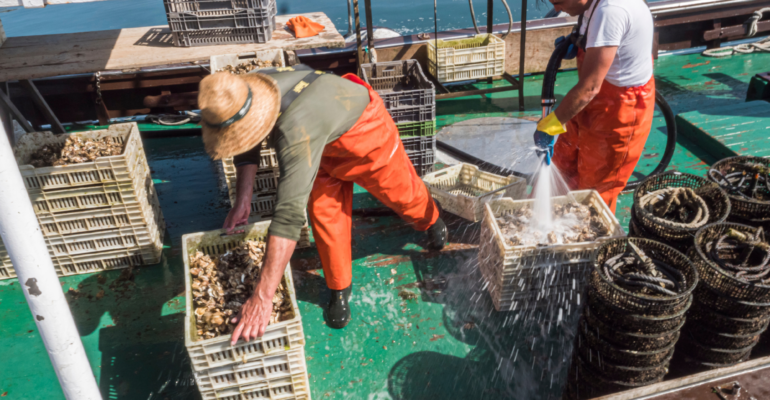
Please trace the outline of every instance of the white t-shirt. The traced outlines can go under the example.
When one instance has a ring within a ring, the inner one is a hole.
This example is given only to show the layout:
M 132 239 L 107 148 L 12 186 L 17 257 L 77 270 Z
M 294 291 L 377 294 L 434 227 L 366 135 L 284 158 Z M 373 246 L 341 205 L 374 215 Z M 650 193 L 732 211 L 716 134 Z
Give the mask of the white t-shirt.
M 654 25 L 650 10 L 643 0 L 593 0 L 598 2 L 594 11 L 594 4 L 590 5 L 588 10 L 584 13 L 581 34 L 584 34 L 588 24 L 587 48 L 610 46 L 618 46 L 618 50 L 605 79 L 611 84 L 621 87 L 632 87 L 646 84 L 653 75 L 652 50 Z M 591 18 L 592 10 L 595 15 Z

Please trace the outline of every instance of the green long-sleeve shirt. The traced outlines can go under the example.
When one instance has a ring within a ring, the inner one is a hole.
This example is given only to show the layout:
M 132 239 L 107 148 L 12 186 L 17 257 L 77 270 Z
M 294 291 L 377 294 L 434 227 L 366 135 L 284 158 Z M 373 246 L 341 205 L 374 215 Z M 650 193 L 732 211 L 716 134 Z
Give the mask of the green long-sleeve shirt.
M 305 210 L 316 175 L 319 169 L 322 153 L 325 145 L 339 138 L 357 122 L 370 101 L 368 91 L 365 87 L 335 75 L 329 74 L 320 77 L 302 92 L 278 119 L 270 136 L 272 142 L 270 147 L 275 147 L 280 170 L 274 214 L 269 230 L 269 234 L 292 240 L 299 240 L 301 227 L 305 224 Z M 292 71 L 273 74 L 269 75 L 276 80 L 283 96 L 311 71 Z M 234 165 L 239 166 L 259 163 L 260 145 L 253 149 L 234 158 Z

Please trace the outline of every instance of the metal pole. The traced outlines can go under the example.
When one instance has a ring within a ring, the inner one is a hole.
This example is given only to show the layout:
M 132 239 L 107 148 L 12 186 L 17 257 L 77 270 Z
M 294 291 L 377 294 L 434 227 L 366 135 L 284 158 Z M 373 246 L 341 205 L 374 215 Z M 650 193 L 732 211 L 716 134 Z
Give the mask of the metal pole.
M 348 20 L 348 31 L 346 35 L 348 35 L 352 32 L 353 28 L 352 20 L 351 7 L 351 0 L 347 0 Z
M 494 17 L 493 19 L 494 11 L 493 12 L 494 4 L 494 0 L 488 0 L 487 15 L 487 27 L 486 34 L 493 35 Z M 487 84 L 492 84 L 494 79 L 490 76 L 487 80 Z
M 365 9 L 366 15 L 367 33 L 369 57 L 369 62 L 376 62 L 375 50 L 374 45 L 374 34 L 371 0 L 365 0 Z
M 361 37 L 361 29 L 359 9 L 359 4 L 358 0 L 353 0 L 354 8 L 354 12 L 356 35 L 356 41 L 357 45 L 356 50 L 356 59 L 357 67 L 356 74 L 360 76 L 361 70 L 361 66 L 362 62 L 361 57 L 362 44 Z
M 527 0 L 522 0 L 521 23 L 520 52 L 520 61 L 518 81 L 519 85 L 518 92 L 519 90 L 519 111 L 525 111 L 524 100 L 524 84 L 525 62 L 526 31 L 527 19 Z
M 69 400 L 98 400 L 102 399 L 78 332 L 58 279 L 45 242 L 29 198 L 5 131 L 4 124 L 0 123 L 0 202 L 0 235 L 10 257 L 19 281 L 65 396 Z M 6 113 L 0 113 L 0 119 L 7 119 Z

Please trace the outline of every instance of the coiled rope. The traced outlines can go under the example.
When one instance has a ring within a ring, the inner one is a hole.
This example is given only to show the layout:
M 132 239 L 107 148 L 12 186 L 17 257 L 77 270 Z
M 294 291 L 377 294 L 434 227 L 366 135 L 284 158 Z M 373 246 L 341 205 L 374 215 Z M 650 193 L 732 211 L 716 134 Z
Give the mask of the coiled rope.
M 629 241 L 629 250 L 608 259 L 603 265 L 604 273 L 609 280 L 629 291 L 652 295 L 676 296 L 686 285 L 686 279 L 683 274 L 663 261 L 652 259 L 634 244 Z
M 728 46 L 712 49 L 708 49 L 702 52 L 702 56 L 713 57 L 726 57 L 737 53 L 742 54 L 748 54 L 756 51 L 765 52 L 770 52 L 770 38 L 766 38 L 756 42 L 743 44 L 732 46 Z M 770 12 L 770 7 L 766 7 L 755 11 L 744 24 L 746 27 L 746 37 L 754 37 L 758 31 L 758 22 L 762 19 L 764 12 Z
M 201 119 L 200 114 L 190 111 L 185 111 L 185 115 L 171 114 L 165 114 L 157 115 L 151 114 L 146 116 L 146 119 L 155 124 L 169 126 L 176 126 L 183 125 L 189 123 L 199 123 Z
M 768 193 L 770 193 L 770 168 L 761 164 L 751 163 L 747 163 L 738 165 L 743 170 L 730 173 L 726 175 L 715 169 L 710 169 L 708 173 L 710 179 L 715 182 L 730 195 L 741 197 L 750 200 L 768 201 Z
M 733 274 L 738 279 L 748 282 L 757 282 L 766 283 L 770 281 L 770 245 L 764 241 L 763 229 L 759 227 L 754 235 L 748 234 L 731 228 L 724 234 L 711 243 L 707 243 L 706 248 L 710 258 L 724 270 Z M 757 249 L 764 253 L 761 259 L 751 258 Z
M 651 192 L 647 194 L 640 199 L 640 213 L 645 217 L 651 220 L 656 224 L 669 228 L 676 229 L 696 229 L 706 224 L 710 217 L 708 208 L 706 203 L 695 191 L 690 188 L 679 188 L 667 188 Z

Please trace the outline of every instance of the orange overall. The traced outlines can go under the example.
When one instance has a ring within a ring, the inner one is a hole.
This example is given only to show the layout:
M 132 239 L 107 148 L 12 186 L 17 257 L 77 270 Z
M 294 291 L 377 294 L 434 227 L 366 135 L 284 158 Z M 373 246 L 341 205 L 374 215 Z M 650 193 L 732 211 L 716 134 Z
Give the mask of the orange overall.
M 439 212 L 426 187 L 418 176 L 405 151 L 396 126 L 378 94 L 367 84 L 354 75 L 348 74 L 342 77 L 365 86 L 369 90 L 370 103 L 354 126 L 338 139 L 326 145 L 324 149 L 319 170 L 310 195 L 308 211 L 328 288 L 339 291 L 350 286 L 352 279 L 351 239 L 353 187 L 355 183 L 362 187 L 408 222 L 418 231 L 425 231 L 437 221 Z
M 642 154 L 652 123 L 655 104 L 655 84 L 653 76 L 645 85 L 625 88 L 615 86 L 604 80 L 599 93 L 586 107 L 566 124 L 566 132 L 559 135 L 554 147 L 553 162 L 562 174 L 571 190 L 588 189 L 595 189 L 615 213 L 617 198 L 631 176 Z M 578 56 L 578 68 L 580 70 L 585 53 L 579 49 Z

